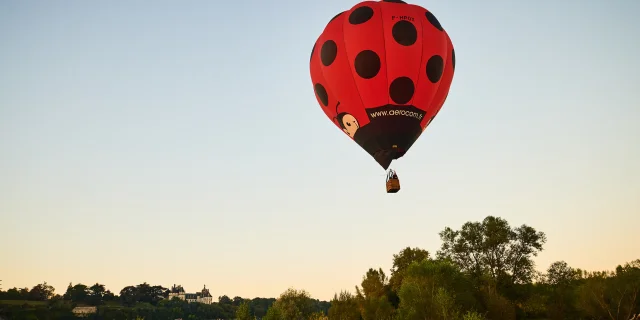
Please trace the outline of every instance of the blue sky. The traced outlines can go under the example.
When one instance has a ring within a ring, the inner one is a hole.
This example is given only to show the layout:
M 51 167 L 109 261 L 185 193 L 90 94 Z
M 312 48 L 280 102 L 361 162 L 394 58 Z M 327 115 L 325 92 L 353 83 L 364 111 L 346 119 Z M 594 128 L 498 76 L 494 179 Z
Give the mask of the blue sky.
M 369 267 L 390 269 L 392 255 L 408 245 L 435 252 L 440 245 L 438 231 L 492 215 L 503 217 L 515 226 L 525 223 L 548 234 L 546 249 L 536 260 L 539 270 L 561 258 L 577 268 L 606 269 L 638 257 L 640 212 L 640 24 L 634 14 L 640 10 L 639 1 L 451 1 L 439 0 L 415 2 L 434 12 L 451 37 L 456 51 L 456 72 L 448 99 L 436 120 L 405 157 L 392 166 L 398 171 L 404 189 L 394 196 L 384 193 L 384 172 L 368 154 L 330 123 L 315 100 L 308 67 L 310 49 L 329 19 L 358 1 L 137 1 L 2 1 L 0 2 L 0 260 L 2 288 L 32 286 L 45 280 L 63 292 L 68 282 L 103 283 L 113 291 L 145 281 L 168 286 L 177 282 L 192 292 L 207 284 L 213 295 L 276 296 L 288 287 L 305 288 L 316 298 L 327 299 L 341 289 L 353 290 Z

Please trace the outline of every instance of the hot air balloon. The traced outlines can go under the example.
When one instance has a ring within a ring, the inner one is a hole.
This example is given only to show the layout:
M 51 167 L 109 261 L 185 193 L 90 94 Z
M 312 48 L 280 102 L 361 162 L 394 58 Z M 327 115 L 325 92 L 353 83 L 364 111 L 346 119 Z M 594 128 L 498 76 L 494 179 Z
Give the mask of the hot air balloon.
M 392 161 L 405 155 L 410 148 L 439 112 L 448 95 L 455 68 L 455 53 L 451 40 L 433 13 L 420 6 L 409 4 L 399 0 L 363 1 L 332 18 L 314 44 L 310 60 L 310 73 L 316 98 L 325 114 L 336 126 L 357 143 L 377 161 L 384 170 L 388 169 Z M 400 188 L 396 172 L 390 169 L 386 183 L 388 193 L 398 192 Z

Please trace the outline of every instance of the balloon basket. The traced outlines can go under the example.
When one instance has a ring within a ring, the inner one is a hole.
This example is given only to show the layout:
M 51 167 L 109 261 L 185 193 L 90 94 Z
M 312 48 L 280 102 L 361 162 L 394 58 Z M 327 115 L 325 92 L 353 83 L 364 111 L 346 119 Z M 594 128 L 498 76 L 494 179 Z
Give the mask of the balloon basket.
M 397 193 L 400 189 L 400 183 L 396 173 L 392 170 L 389 170 L 387 177 L 386 183 L 386 187 L 387 193 Z
M 398 179 L 390 179 L 390 180 L 386 182 L 386 185 L 387 193 L 397 193 L 400 189 L 400 184 Z

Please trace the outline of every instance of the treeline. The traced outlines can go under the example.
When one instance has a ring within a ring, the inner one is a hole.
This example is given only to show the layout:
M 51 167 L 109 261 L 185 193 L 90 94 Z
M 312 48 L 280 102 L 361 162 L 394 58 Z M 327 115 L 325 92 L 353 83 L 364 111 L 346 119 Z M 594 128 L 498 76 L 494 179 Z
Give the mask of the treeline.
M 600 319 L 619 320 L 640 319 L 640 259 L 617 266 L 614 271 L 589 272 L 569 266 L 565 261 L 558 261 L 551 264 L 545 272 L 536 272 L 533 258 L 542 251 L 546 240 L 545 234 L 527 225 L 513 227 L 504 219 L 490 216 L 479 222 L 466 222 L 458 231 L 448 227 L 439 233 L 442 243 L 435 255 L 423 249 L 407 247 L 393 256 L 393 266 L 388 276 L 385 270 L 370 268 L 365 274 L 361 283 L 351 291 L 343 291 L 333 297 L 327 319 L 352 320 L 419 320 L 423 319 L 472 320 L 486 319 L 497 320 L 530 319 Z M 291 297 L 293 291 L 288 291 L 280 297 L 268 311 L 265 319 L 306 319 L 316 317 L 304 302 L 304 294 L 297 294 L 298 307 Z
M 219 297 L 218 302 L 210 305 L 163 299 L 168 296 L 168 288 L 144 284 L 123 288 L 117 296 L 97 284 L 88 288 L 82 285 L 69 286 L 64 296 L 56 296 L 46 283 L 30 289 L 9 289 L 0 299 L 16 299 L 46 301 L 47 306 L 38 308 L 25 304 L 11 307 L 11 319 L 64 319 L 74 316 L 61 310 L 79 304 L 98 305 L 98 312 L 90 317 L 97 319 L 251 319 L 280 320 L 323 319 L 350 320 L 443 320 L 585 319 L 621 320 L 640 319 L 640 259 L 617 266 L 614 270 L 590 272 L 572 267 L 563 261 L 554 262 L 543 272 L 536 271 L 533 259 L 543 248 L 546 241 L 546 234 L 526 225 L 512 227 L 505 219 L 489 216 L 482 221 L 466 223 L 456 230 L 448 227 L 439 233 L 442 245 L 435 253 L 419 248 L 408 247 L 393 255 L 393 265 L 388 273 L 380 268 L 369 268 L 356 288 L 337 293 L 329 303 L 312 299 L 305 290 L 288 289 L 276 299 L 250 299 Z M 48 316 L 41 312 L 48 307 Z M 3 305 L 0 315 L 8 309 Z
M 36 285 L 32 288 L 13 288 L 6 291 L 0 290 L 0 317 L 11 319 L 110 319 L 118 320 L 133 319 L 234 319 L 240 305 L 258 318 L 264 317 L 276 298 L 262 298 L 246 299 L 235 295 L 233 299 L 225 295 L 218 297 L 218 301 L 211 304 L 195 303 L 189 303 L 178 298 L 168 299 L 170 290 L 162 286 L 144 283 L 134 286 L 128 286 L 122 289 L 117 295 L 105 289 L 105 285 L 97 283 L 89 287 L 83 284 L 69 284 L 66 291 L 63 295 L 55 294 L 55 289 L 46 283 Z M 330 306 L 329 302 L 309 298 L 309 304 L 312 311 L 319 314 L 326 314 Z M 97 306 L 96 313 L 77 317 L 73 312 L 74 307 Z

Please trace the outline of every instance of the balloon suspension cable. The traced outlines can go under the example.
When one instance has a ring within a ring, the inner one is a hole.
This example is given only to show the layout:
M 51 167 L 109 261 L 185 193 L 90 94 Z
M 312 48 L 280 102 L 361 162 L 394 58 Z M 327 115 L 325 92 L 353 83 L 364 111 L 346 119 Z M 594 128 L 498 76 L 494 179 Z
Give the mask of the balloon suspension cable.
M 397 178 L 397 176 L 396 172 L 392 169 L 390 168 L 387 173 L 386 180 L 388 181 L 393 178 Z

